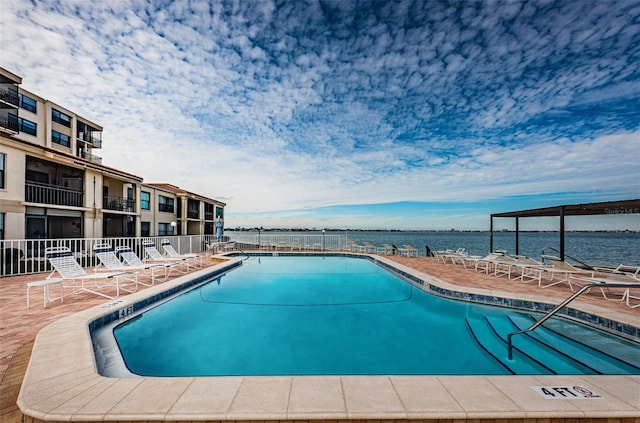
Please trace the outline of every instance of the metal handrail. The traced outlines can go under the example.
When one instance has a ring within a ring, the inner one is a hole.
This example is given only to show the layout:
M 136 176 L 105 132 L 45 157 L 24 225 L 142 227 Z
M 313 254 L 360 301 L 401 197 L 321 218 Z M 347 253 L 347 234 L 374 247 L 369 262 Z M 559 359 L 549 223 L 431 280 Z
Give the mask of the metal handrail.
M 584 292 L 596 286 L 614 288 L 640 288 L 640 283 L 601 283 L 597 282 L 595 283 L 591 283 L 584 286 L 570 296 L 543 317 L 528 328 L 510 333 L 507 336 L 508 352 L 508 359 L 513 360 L 513 347 L 512 338 L 513 336 L 535 330 L 539 326 L 551 317 Z

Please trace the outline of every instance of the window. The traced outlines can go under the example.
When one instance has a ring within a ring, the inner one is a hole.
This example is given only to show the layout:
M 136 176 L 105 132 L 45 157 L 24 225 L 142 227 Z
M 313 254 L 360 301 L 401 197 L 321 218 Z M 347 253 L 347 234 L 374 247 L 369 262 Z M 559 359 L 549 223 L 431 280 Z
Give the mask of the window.
M 70 147 L 70 137 L 67 135 L 54 130 L 52 130 L 52 142 L 66 147 Z
M 26 110 L 31 112 L 36 113 L 36 107 L 37 101 L 27 96 L 22 94 L 18 94 L 19 98 L 19 107 Z
M 162 212 L 168 212 L 173 213 L 174 211 L 174 199 L 160 195 L 159 197 L 158 195 L 158 201 L 159 205 L 158 210 Z
M 150 237 L 150 222 L 141 222 L 141 236 L 144 237 Z
M 52 119 L 53 121 L 62 125 L 70 128 L 71 126 L 71 117 L 55 109 L 52 109 Z
M 172 227 L 170 223 L 159 223 L 158 226 L 158 236 L 169 236 L 173 235 L 173 225 Z
M 0 213 L 0 240 L 4 240 L 4 221 L 5 213 Z
M 141 191 L 140 200 L 141 205 L 141 209 L 148 210 L 150 210 L 150 194 L 149 192 Z
M 18 118 L 19 126 L 19 131 L 22 132 L 35 136 L 37 135 L 37 124 L 28 120 L 22 118 Z
M 4 153 L 0 153 L 0 189 L 4 189 L 5 187 L 5 159 L 6 155 Z

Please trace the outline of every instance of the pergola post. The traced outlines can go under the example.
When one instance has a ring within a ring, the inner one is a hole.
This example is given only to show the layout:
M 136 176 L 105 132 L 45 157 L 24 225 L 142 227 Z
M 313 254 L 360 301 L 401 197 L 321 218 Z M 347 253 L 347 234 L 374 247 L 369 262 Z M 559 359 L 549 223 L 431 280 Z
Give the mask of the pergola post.
M 519 217 L 515 217 L 515 254 L 518 255 L 519 255 Z
M 490 219 L 490 247 L 489 251 L 490 253 L 493 252 L 493 222 L 494 216 L 495 215 L 491 214 Z
M 560 234 L 560 258 L 563 262 L 564 261 L 565 257 L 565 207 L 563 206 L 559 208 L 560 226 L 559 230 Z

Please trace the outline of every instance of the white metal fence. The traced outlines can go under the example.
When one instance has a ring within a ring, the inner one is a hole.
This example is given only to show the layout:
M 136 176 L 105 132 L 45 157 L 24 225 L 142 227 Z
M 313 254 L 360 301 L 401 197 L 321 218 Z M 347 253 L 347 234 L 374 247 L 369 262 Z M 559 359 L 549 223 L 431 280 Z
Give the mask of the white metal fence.
M 93 244 L 109 244 L 114 248 L 121 246 L 130 246 L 140 258 L 144 257 L 142 246 L 142 241 L 151 239 L 161 252 L 160 242 L 164 239 L 169 239 L 176 250 L 180 253 L 195 253 L 207 250 L 207 244 L 216 239 L 212 234 L 203 236 L 170 236 L 135 238 L 130 237 L 112 238 L 76 238 L 54 239 L 0 240 L 0 276 L 18 275 L 50 271 L 50 266 L 45 256 L 45 250 L 49 247 L 69 247 L 74 253 L 76 258 L 83 267 L 92 267 L 98 265 L 98 261 L 93 252 Z
M 50 271 L 51 268 L 45 256 L 45 250 L 49 247 L 69 247 L 74 253 L 76 258 L 83 267 L 92 267 L 97 266 L 99 262 L 93 253 L 93 245 L 108 243 L 114 248 L 121 246 L 129 246 L 139 257 L 144 258 L 144 252 L 142 246 L 142 240 L 152 240 L 161 252 L 161 240 L 168 239 L 179 254 L 198 253 L 208 250 L 208 246 L 217 240 L 215 235 L 185 235 L 181 236 L 99 238 L 32 239 L 14 240 L 0 240 L 0 276 L 9 276 L 45 272 Z M 262 233 L 238 233 L 230 232 L 223 238 L 227 241 L 232 241 L 236 243 L 236 248 L 243 251 L 258 250 L 309 251 L 337 251 L 346 249 L 347 241 L 345 236 L 323 234 L 289 235 Z
M 346 236 L 334 234 L 302 234 L 298 233 L 286 234 L 279 233 L 275 234 L 268 232 L 228 232 L 227 235 L 230 241 L 236 242 L 238 248 L 245 249 L 304 251 L 341 251 L 346 250 L 347 240 Z

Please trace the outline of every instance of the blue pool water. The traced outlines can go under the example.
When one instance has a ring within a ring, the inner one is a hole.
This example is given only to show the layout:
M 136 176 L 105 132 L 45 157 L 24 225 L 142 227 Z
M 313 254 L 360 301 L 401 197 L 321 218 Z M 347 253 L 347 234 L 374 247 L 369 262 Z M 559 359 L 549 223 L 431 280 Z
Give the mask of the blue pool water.
M 132 373 L 148 376 L 283 375 L 360 375 L 391 374 L 402 375 L 511 374 L 509 370 L 487 350 L 479 347 L 469 329 L 469 321 L 475 325 L 483 319 L 527 318 L 528 314 L 508 309 L 457 302 L 427 294 L 372 262 L 364 259 L 345 257 L 254 257 L 245 261 L 242 266 L 115 327 L 114 334 L 127 366 Z M 523 372 L 545 374 L 545 368 L 536 369 L 534 364 Z M 580 373 L 585 369 L 577 369 L 563 372 Z M 507 353 L 503 347 L 498 354 Z

